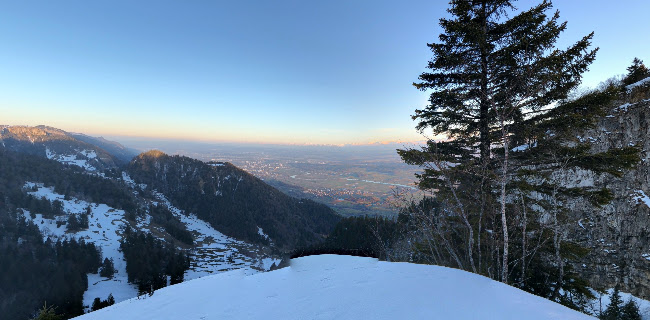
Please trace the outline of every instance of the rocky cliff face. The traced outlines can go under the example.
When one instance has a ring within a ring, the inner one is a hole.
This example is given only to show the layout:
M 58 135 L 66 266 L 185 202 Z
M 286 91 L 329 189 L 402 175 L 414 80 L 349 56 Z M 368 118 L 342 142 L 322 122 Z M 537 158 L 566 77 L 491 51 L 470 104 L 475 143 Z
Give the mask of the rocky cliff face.
M 578 137 L 592 142 L 593 151 L 603 152 L 611 148 L 637 145 L 641 150 L 641 161 L 636 168 L 627 172 L 620 178 L 608 175 L 598 176 L 584 172 L 571 172 L 565 177 L 570 185 L 592 185 L 609 188 L 615 194 L 615 199 L 609 204 L 601 208 L 590 209 L 578 200 L 567 204 L 575 216 L 577 224 L 569 227 L 568 237 L 580 242 L 591 250 L 587 257 L 574 267 L 597 288 L 611 288 L 618 284 L 622 290 L 646 299 L 650 298 L 650 80 L 642 86 L 630 88 L 625 98 L 612 108 L 608 115 L 601 119 L 597 127 Z

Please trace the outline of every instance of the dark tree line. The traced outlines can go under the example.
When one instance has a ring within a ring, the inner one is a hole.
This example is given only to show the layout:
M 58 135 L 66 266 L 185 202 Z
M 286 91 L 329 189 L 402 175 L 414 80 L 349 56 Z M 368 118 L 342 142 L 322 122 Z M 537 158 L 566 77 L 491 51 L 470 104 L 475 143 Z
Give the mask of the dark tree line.
M 131 213 L 137 209 L 137 201 L 127 187 L 115 181 L 83 173 L 79 168 L 65 166 L 58 162 L 33 155 L 13 152 L 0 147 L 0 191 L 11 197 L 7 204 L 12 207 L 31 207 L 25 203 L 27 195 L 21 190 L 26 182 L 40 182 L 47 186 L 54 187 L 54 191 L 67 197 L 76 197 L 80 199 L 98 203 L 104 203 L 112 207 L 124 210 Z M 44 214 L 57 214 L 55 208 L 39 207 Z
M 101 254 L 93 244 L 75 240 L 61 241 L 54 243 L 48 239 L 43 241 L 42 236 L 37 227 L 33 224 L 24 220 L 17 211 L 9 212 L 4 208 L 2 199 L 5 197 L 0 197 L 0 313 L 4 319 L 25 319 L 31 317 L 46 301 L 48 305 L 56 307 L 56 313 L 62 315 L 67 318 L 83 314 L 83 294 L 87 289 L 87 273 L 96 273 L 101 262 L 100 258 Z
M 102 300 L 98 297 L 95 298 L 91 306 L 91 311 L 95 311 L 112 305 L 115 304 L 115 300 L 111 293 L 106 300 Z
M 379 259 L 388 260 L 388 252 L 399 238 L 402 228 L 400 224 L 387 218 L 363 216 L 361 217 L 350 217 L 341 219 L 334 228 L 324 242 L 314 245 L 297 249 L 292 252 L 291 258 L 321 254 L 333 254 L 348 255 L 379 258 Z
M 153 218 L 154 222 L 161 225 L 167 233 L 176 239 L 188 245 L 193 245 L 194 241 L 191 232 L 188 231 L 183 223 L 166 207 L 162 205 L 153 205 L 149 207 L 149 213 Z
M 127 228 L 124 235 L 124 239 L 121 243 L 120 247 L 124 254 L 127 264 L 126 268 L 128 276 L 128 281 L 137 285 L 139 294 L 150 293 L 167 285 L 167 276 L 170 276 L 170 284 L 181 283 L 184 279 L 184 272 L 189 269 L 190 263 L 189 257 L 181 251 L 179 251 L 173 246 L 153 237 L 151 234 L 137 231 Z

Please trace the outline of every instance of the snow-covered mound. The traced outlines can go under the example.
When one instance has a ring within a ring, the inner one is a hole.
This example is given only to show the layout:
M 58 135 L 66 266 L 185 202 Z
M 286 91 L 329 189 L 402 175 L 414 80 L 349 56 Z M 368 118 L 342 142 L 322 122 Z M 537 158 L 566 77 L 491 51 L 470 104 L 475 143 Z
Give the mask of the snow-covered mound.
M 136 298 L 82 316 L 76 319 L 195 319 L 199 320 L 220 319 L 593 319 L 588 316 L 552 302 L 479 275 L 444 267 L 403 263 L 380 262 L 375 259 L 345 256 L 322 255 L 298 258 L 291 261 L 291 266 L 280 270 L 246 276 L 243 271 L 232 271 L 190 281 L 158 290 L 151 296 Z

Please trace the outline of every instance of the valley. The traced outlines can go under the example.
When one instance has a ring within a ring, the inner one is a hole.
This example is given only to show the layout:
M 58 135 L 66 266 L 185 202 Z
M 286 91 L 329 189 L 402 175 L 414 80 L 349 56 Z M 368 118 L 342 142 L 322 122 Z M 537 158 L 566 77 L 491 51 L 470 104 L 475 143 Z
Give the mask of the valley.
M 415 175 L 421 169 L 404 164 L 395 150 L 415 145 L 394 143 L 383 145 L 312 146 L 284 145 L 235 144 L 135 138 L 129 137 L 111 137 L 134 149 L 143 150 L 158 149 L 170 154 L 184 155 L 204 161 L 229 162 L 241 168 L 291 196 L 310 199 L 327 204 L 343 216 L 379 215 L 391 218 L 397 216 L 396 196 L 421 196 L 415 185 Z

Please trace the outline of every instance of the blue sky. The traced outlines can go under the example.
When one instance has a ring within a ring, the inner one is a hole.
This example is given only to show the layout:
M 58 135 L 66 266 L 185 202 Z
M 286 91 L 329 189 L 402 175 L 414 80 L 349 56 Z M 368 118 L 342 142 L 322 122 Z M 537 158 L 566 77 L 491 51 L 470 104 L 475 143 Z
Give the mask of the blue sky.
M 439 33 L 438 19 L 446 14 L 447 1 L 438 0 L 422 1 L 243 1 L 14 1 L 0 4 L 0 124 L 50 125 L 61 129 L 97 135 L 154 137 L 246 142 L 334 144 L 420 140 L 409 115 L 426 104 L 426 95 L 411 87 L 431 56 L 425 43 L 436 41 Z M 556 0 L 553 5 L 570 24 L 557 45 L 564 47 L 595 30 L 594 46 L 601 47 L 597 59 L 583 79 L 586 86 L 594 86 L 611 76 L 623 73 L 635 55 L 650 63 L 650 27 L 645 16 L 650 10 L 650 2 L 629 0 L 617 1 Z M 515 3 L 521 8 L 530 7 L 538 1 L 524 0 Z

